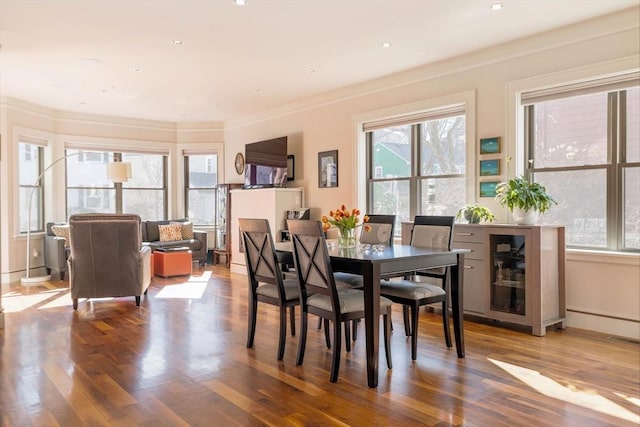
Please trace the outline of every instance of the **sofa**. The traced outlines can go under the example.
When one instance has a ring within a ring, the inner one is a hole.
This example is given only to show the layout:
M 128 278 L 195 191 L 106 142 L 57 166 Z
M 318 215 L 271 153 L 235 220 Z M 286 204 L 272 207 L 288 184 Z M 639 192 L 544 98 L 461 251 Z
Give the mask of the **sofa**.
M 64 280 L 65 274 L 67 270 L 67 262 L 70 252 L 68 241 L 68 224 L 64 223 L 58 223 L 50 222 L 46 224 L 46 232 L 44 244 L 44 258 L 47 274 L 54 276 L 58 276 L 60 280 Z
M 160 248 L 181 247 L 188 247 L 191 251 L 193 260 L 203 264 L 207 262 L 208 249 L 207 246 L 207 233 L 204 231 L 193 230 L 193 224 L 187 219 L 178 219 L 174 220 L 142 221 L 141 226 L 142 240 L 144 244 L 150 246 L 153 251 Z

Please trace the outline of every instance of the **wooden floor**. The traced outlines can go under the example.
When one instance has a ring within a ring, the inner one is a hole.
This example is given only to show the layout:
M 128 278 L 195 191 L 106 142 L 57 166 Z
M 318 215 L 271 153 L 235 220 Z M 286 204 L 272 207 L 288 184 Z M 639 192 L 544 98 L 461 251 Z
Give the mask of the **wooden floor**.
M 535 337 L 526 332 L 467 321 L 465 327 L 467 358 L 458 360 L 455 351 L 445 348 L 439 315 L 421 312 L 418 360 L 411 362 L 409 341 L 404 337 L 399 308 L 394 310 L 395 331 L 392 335 L 393 370 L 387 370 L 381 350 L 379 388 L 370 390 L 366 385 L 364 337 L 362 330 L 350 354 L 343 356 L 338 383 L 329 383 L 330 351 L 325 348 L 322 334 L 314 328 L 310 329 L 304 366 L 295 367 L 297 337 L 288 337 L 284 361 L 277 363 L 277 311 L 268 305 L 261 309 L 254 349 L 245 348 L 247 315 L 246 278 L 217 265 L 188 276 L 169 279 L 156 278 L 139 308 L 133 298 L 81 301 L 77 312 L 73 311 L 65 282 L 51 282 L 45 286 L 27 287 L 12 285 L 3 291 L 6 326 L 0 333 L 0 426 L 251 426 L 258 425 L 449 426 L 570 426 L 639 425 L 640 402 L 640 348 L 639 344 L 579 330 L 549 331 L 545 337 Z

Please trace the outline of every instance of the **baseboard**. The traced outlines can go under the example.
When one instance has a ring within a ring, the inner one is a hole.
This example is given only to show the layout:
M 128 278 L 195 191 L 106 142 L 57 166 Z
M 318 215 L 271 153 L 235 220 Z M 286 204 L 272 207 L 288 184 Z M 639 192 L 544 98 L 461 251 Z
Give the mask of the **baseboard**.
M 594 331 L 635 340 L 640 340 L 640 323 L 632 321 L 593 314 L 567 310 L 567 326 L 587 330 Z

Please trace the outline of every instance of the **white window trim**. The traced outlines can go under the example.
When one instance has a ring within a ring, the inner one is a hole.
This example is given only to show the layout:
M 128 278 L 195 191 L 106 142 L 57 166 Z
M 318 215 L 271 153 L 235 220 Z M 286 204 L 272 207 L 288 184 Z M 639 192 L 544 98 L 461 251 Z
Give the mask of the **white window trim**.
M 466 175 L 467 180 L 466 191 L 466 201 L 476 200 L 476 193 L 477 181 L 475 165 L 476 117 L 476 90 L 471 90 L 462 92 L 412 103 L 395 106 L 362 113 L 353 116 L 352 120 L 354 133 L 353 140 L 353 160 L 352 169 L 356 171 L 357 179 L 352 182 L 352 199 L 356 201 L 356 206 L 366 206 L 366 190 L 367 180 L 361 178 L 366 176 L 366 133 L 363 129 L 364 124 L 402 116 L 418 114 L 452 105 L 463 104 L 465 109 L 466 130 L 465 131 L 467 140 L 466 153 Z
M 13 239 L 16 240 L 26 240 L 26 234 L 20 233 L 19 210 L 19 189 L 17 184 L 19 181 L 19 171 L 20 163 L 18 146 L 20 142 L 27 142 L 44 147 L 44 154 L 43 163 L 45 168 L 52 163 L 51 147 L 54 140 L 54 134 L 39 130 L 14 125 L 12 128 L 12 141 L 11 148 L 13 152 L 11 156 L 13 158 L 11 174 L 12 178 L 11 182 L 15 183 L 9 191 L 13 193 L 10 197 L 15 208 L 10 211 Z M 45 189 L 44 196 L 44 222 L 46 223 L 50 209 L 46 208 L 50 206 L 48 198 L 51 192 L 52 186 L 51 173 L 47 172 L 43 177 L 43 184 Z M 33 237 L 43 233 L 32 232 L 30 237 Z

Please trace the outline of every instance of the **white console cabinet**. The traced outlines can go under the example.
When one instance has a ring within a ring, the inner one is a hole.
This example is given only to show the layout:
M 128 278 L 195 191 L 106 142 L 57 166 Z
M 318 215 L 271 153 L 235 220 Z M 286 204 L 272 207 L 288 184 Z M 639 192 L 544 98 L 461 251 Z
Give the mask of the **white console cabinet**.
M 273 238 L 277 242 L 280 238 L 280 231 L 285 229 L 286 211 L 304 207 L 304 190 L 300 188 L 258 188 L 254 189 L 237 189 L 231 190 L 231 239 L 235 243 L 231 245 L 232 251 L 230 268 L 233 273 L 247 274 L 245 259 L 241 242 L 238 218 L 261 218 L 269 221 Z

